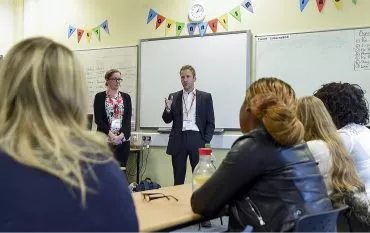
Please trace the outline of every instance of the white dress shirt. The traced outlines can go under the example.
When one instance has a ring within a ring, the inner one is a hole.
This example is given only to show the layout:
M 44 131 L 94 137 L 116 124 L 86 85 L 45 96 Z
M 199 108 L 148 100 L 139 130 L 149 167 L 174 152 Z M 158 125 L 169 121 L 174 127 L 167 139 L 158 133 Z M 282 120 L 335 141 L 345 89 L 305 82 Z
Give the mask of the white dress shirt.
M 347 149 L 352 157 L 358 173 L 361 180 L 365 186 L 366 190 L 368 196 L 370 196 L 370 130 L 366 126 L 355 124 L 349 124 L 338 130 L 338 131 L 342 138 L 344 144 Z
M 188 93 L 184 90 L 183 91 L 182 105 L 183 113 L 183 126 L 182 130 L 185 131 L 189 130 L 194 131 L 199 131 L 199 129 L 196 124 L 196 92 L 195 88 L 192 92 Z

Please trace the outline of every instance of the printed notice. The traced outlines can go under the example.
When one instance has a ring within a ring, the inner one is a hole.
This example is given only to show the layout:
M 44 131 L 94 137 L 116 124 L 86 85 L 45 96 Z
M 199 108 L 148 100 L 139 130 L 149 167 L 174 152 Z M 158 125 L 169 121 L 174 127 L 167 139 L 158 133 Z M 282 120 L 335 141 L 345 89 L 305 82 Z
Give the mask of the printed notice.
M 354 50 L 354 70 L 358 71 L 363 70 L 370 70 L 370 29 L 360 29 L 355 31 L 355 35 L 354 37 L 355 41 Z

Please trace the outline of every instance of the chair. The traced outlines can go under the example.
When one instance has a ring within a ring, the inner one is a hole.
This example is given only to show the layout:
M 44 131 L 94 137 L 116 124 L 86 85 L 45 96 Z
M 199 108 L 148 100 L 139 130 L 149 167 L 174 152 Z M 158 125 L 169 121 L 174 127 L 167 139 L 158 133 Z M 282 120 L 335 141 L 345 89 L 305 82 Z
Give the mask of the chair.
M 296 222 L 294 232 L 336 232 L 337 220 L 339 213 L 347 209 L 348 208 L 347 206 L 335 209 L 325 212 L 303 216 Z

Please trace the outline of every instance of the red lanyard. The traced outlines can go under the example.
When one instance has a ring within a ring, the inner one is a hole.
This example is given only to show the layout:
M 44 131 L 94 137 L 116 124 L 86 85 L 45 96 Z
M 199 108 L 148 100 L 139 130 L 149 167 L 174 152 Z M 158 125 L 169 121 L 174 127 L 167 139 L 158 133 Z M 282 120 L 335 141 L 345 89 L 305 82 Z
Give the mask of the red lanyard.
M 188 118 L 188 114 L 192 107 L 195 99 L 196 97 L 196 90 L 194 89 L 193 93 L 192 91 L 193 95 L 193 96 L 191 104 L 188 110 L 186 104 L 185 100 L 184 95 L 183 93 L 183 101 L 185 109 L 185 112 Z

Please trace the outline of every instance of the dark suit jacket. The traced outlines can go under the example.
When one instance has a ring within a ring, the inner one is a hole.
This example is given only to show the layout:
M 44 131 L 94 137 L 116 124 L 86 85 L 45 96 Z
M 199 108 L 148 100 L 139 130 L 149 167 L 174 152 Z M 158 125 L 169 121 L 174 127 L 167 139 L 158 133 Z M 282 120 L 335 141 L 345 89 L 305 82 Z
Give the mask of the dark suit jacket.
M 95 122 L 97 125 L 97 131 L 103 132 L 104 133 L 108 135 L 110 127 L 109 124 L 106 112 L 105 105 L 106 95 L 106 91 L 102 91 L 104 92 L 100 92 L 95 95 L 94 104 L 94 112 Z M 131 126 L 132 106 L 131 99 L 129 95 L 123 92 L 120 92 L 121 95 L 123 99 L 124 108 L 124 112 L 122 120 L 122 126 L 119 132 L 123 132 L 125 139 L 129 139 L 131 135 Z
M 181 147 L 182 141 L 182 136 L 181 138 L 183 123 L 183 90 L 170 94 L 170 97 L 173 96 L 173 100 L 170 113 L 168 113 L 165 109 L 162 115 L 162 119 L 163 119 L 165 123 L 169 123 L 173 122 L 171 131 L 169 136 L 169 140 L 167 150 L 167 154 L 171 155 L 176 154 Z M 203 91 L 196 90 L 196 124 L 205 143 L 209 143 L 212 139 L 215 127 L 215 120 L 214 116 L 213 103 L 211 94 Z

